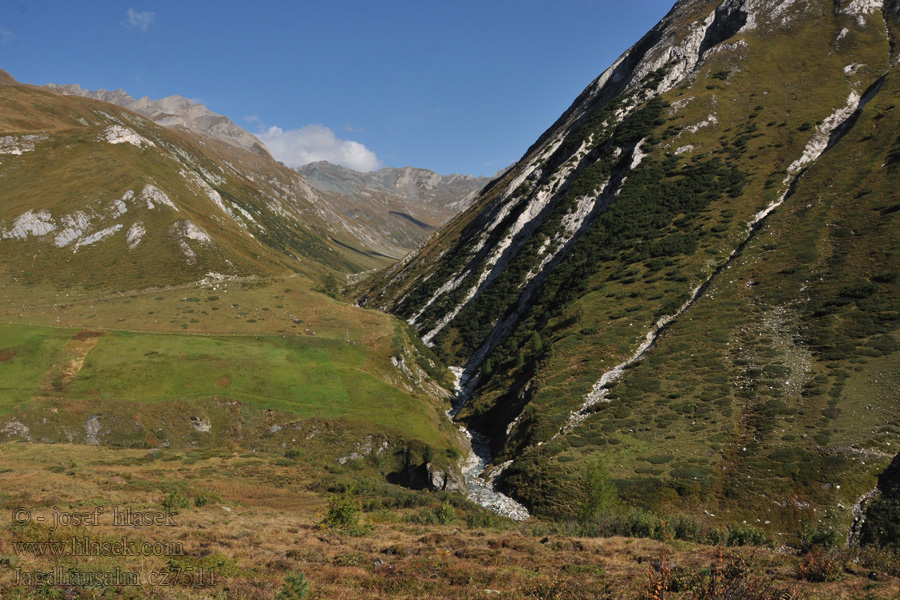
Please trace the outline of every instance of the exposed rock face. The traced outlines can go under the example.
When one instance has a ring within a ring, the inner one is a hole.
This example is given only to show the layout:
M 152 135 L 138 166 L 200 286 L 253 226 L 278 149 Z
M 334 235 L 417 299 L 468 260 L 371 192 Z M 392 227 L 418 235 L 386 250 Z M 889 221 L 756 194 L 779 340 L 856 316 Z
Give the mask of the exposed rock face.
M 10 438 L 17 437 L 30 441 L 32 440 L 30 429 L 15 418 L 14 418 L 7 421 L 0 430 L 0 433 L 4 434 Z
M 46 211 L 37 211 L 29 210 L 18 217 L 13 223 L 11 228 L 2 232 L 1 236 L 4 238 L 25 239 L 31 236 L 39 237 L 51 232 L 57 228 L 51 217 L 50 213 Z
M 237 125 L 225 116 L 212 112 L 203 105 L 177 95 L 151 101 L 147 96 L 137 100 L 121 89 L 112 91 L 103 90 L 89 91 L 76 84 L 59 85 L 47 83 L 46 88 L 61 94 L 88 97 L 118 105 L 138 113 L 165 127 L 182 128 L 219 139 L 235 146 L 243 148 L 264 156 L 269 157 L 268 151 L 263 143 L 254 136 Z
M 0 137 L 0 154 L 17 155 L 21 155 L 25 152 L 29 152 L 35 150 L 35 144 L 48 140 L 49 136 L 42 134 L 30 134 L 32 135 L 12 136 L 6 136 Z
M 426 467 L 428 475 L 429 489 L 436 491 L 446 491 L 466 494 L 467 490 L 465 479 L 456 469 L 449 468 L 445 471 L 436 468 L 432 463 L 428 463 Z
M 441 175 L 429 170 L 411 167 L 398 168 L 388 167 L 369 173 L 358 172 L 347 168 L 321 161 L 303 166 L 298 170 L 315 189 L 324 192 L 334 192 L 349 196 L 366 196 L 381 193 L 423 204 L 425 209 L 438 210 L 444 209 L 456 213 L 466 208 L 478 192 L 489 182 L 490 178 L 459 174 Z
M 199 432 L 206 433 L 211 431 L 211 424 L 208 419 L 205 419 L 195 416 L 190 417 L 192 427 Z
M 90 445 L 98 445 L 101 443 L 102 435 L 100 417 L 100 415 L 93 415 L 85 422 L 85 442 Z

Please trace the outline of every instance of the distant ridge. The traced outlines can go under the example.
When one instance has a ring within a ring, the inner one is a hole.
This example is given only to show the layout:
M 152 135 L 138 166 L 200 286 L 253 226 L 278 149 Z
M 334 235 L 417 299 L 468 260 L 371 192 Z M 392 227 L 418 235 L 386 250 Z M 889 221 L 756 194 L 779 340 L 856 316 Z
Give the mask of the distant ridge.
M 19 82 L 12 77 L 9 73 L 4 70 L 0 69 L 0 85 L 17 85 Z
M 323 161 L 303 165 L 298 170 L 314 187 L 322 191 L 329 191 L 344 194 L 357 194 L 364 189 L 371 192 L 375 190 L 388 192 L 409 200 L 421 200 L 432 204 L 444 206 L 456 212 L 468 206 L 475 196 L 492 178 L 458 174 L 442 175 L 426 169 L 411 167 L 387 167 L 368 173 L 360 172 Z
M 437 228 L 465 209 L 492 178 L 458 174 L 442 175 L 426 169 L 407 167 L 400 168 L 386 167 L 373 172 L 364 173 L 319 160 L 296 169 L 329 206 L 330 219 L 355 232 L 359 238 L 386 248 L 386 253 L 398 259 L 423 242 Z
M 137 100 L 123 90 L 108 91 L 103 89 L 92 91 L 86 90 L 77 84 L 45 84 L 45 88 L 64 95 L 87 97 L 115 104 L 138 113 L 165 127 L 174 128 L 182 127 L 193 132 L 213 137 L 263 156 L 271 158 L 267 148 L 261 141 L 226 117 L 211 111 L 204 106 L 181 96 L 175 95 L 153 101 L 146 96 Z

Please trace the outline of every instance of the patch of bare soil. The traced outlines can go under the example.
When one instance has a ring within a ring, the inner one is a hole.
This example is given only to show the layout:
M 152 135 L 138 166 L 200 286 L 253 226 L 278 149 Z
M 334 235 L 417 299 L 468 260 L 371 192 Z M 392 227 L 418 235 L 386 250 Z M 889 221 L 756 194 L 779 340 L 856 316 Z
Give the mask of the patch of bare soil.
M 61 355 L 63 362 L 53 365 L 48 371 L 38 389 L 35 399 L 57 396 L 65 391 L 80 371 L 88 354 L 97 344 L 104 335 L 104 331 L 83 330 L 75 334 L 65 347 Z

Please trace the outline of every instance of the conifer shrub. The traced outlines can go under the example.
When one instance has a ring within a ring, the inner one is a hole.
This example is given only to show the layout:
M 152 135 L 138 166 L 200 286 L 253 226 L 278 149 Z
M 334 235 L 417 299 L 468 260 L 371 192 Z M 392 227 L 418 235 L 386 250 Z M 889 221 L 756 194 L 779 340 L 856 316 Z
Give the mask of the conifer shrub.
M 332 528 L 339 529 L 358 525 L 361 509 L 360 503 L 347 491 L 340 496 L 330 501 L 328 510 L 323 520 L 323 525 Z

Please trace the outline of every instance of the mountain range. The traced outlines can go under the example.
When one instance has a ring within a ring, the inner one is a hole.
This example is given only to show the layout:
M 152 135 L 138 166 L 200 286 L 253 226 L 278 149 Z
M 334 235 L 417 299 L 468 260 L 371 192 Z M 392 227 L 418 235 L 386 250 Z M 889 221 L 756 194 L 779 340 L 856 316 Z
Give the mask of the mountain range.
M 409 251 L 458 210 L 487 180 L 460 176 L 441 177 L 427 170 L 403 170 L 392 187 L 383 183 L 394 176 L 363 174 L 321 163 L 315 173 L 328 171 L 333 175 L 319 191 L 297 172 L 273 160 L 262 143 L 228 119 L 182 97 L 137 101 L 121 90 L 88 92 L 76 85 L 20 86 L 7 75 L 3 91 L 7 95 L 2 153 L 16 158 L 5 160 L 7 201 L 0 212 L 2 238 L 9 245 L 18 243 L 43 244 L 40 270 L 15 263 L 28 253 L 7 251 L 8 269 L 29 279 L 36 273 L 57 281 L 118 283 L 125 288 L 198 280 L 210 273 L 231 276 L 261 276 L 283 270 L 299 270 L 314 278 L 322 277 L 322 267 L 346 274 L 384 266 Z M 68 267 L 73 252 L 114 255 L 124 251 L 133 269 L 118 269 L 115 260 L 87 258 L 77 263 L 90 269 L 89 274 Z M 370 177 L 382 178 L 364 195 L 359 186 Z M 342 176 L 354 195 L 334 190 Z M 422 189 L 421 202 L 407 202 L 418 186 Z M 82 165 L 92 162 L 98 169 L 82 176 Z M 34 172 L 39 169 L 43 176 L 35 183 Z
M 153 101 L 146 97 L 136 100 L 122 89 L 112 91 L 104 90 L 89 91 L 76 84 L 59 85 L 49 84 L 42 87 L 61 94 L 91 98 L 117 105 L 137 113 L 165 127 L 180 128 L 206 136 L 213 137 L 264 156 L 271 157 L 264 144 L 254 136 L 234 123 L 228 118 L 211 111 L 204 106 L 181 96 L 175 95 Z
M 381 246 L 396 259 L 400 259 L 411 249 L 419 245 L 441 226 L 469 205 L 475 196 L 492 178 L 456 174 L 443 176 L 428 170 L 410 167 L 400 168 L 383 168 L 375 172 L 363 173 L 324 162 L 316 162 L 301 167 L 298 171 L 322 199 L 341 209 L 331 211 L 331 218 L 356 233 L 359 238 Z
M 303 166 L 298 171 L 315 192 L 311 200 L 328 213 L 327 220 L 352 232 L 365 246 L 375 248 L 396 260 L 420 243 L 431 233 L 468 205 L 476 193 L 489 182 L 491 178 L 460 175 L 443 176 L 428 170 L 411 167 L 381 169 L 372 173 L 363 173 L 322 161 Z M 48 84 L 43 87 L 60 94 L 92 98 L 121 106 L 146 117 L 165 127 L 186 130 L 202 136 L 214 138 L 271 159 L 269 151 L 260 140 L 225 117 L 211 111 L 202 105 L 177 95 L 155 100 L 146 97 L 136 100 L 123 90 L 108 91 L 104 90 L 88 91 L 76 84 L 62 85 Z

